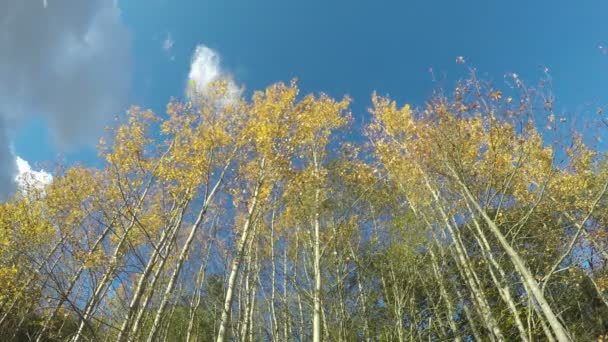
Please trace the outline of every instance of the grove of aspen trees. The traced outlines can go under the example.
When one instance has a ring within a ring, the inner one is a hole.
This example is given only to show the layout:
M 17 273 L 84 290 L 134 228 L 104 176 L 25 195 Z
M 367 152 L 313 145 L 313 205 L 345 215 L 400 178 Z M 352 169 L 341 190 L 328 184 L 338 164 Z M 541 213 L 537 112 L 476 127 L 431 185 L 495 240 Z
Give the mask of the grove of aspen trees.
M 100 166 L 58 166 L 50 185 L 29 184 L 0 207 L 0 341 L 218 341 L 596 341 L 608 332 L 608 168 L 605 150 L 597 147 L 608 126 L 600 109 L 588 116 L 592 124 L 583 127 L 555 110 L 555 100 L 547 81 L 528 86 L 515 74 L 501 88 L 472 76 L 433 93 L 423 105 L 398 104 L 387 95 L 372 93 L 367 113 L 351 113 L 351 98 L 333 98 L 324 94 L 301 94 L 296 83 L 277 83 L 248 97 L 231 94 L 225 81 L 215 81 L 204 94 L 192 94 L 184 100 L 171 100 L 162 114 L 134 106 L 119 118 L 108 138 L 99 140 Z

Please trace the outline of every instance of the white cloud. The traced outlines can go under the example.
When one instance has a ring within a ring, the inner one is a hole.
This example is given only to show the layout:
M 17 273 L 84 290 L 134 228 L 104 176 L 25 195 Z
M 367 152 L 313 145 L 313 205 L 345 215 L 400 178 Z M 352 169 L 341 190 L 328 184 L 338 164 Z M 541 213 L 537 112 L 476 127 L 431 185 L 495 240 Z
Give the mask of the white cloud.
M 33 170 L 30 165 L 27 161 L 19 157 L 16 158 L 17 171 L 17 175 L 15 179 L 18 188 L 22 191 L 26 191 L 30 188 L 34 188 L 41 189 L 52 182 L 53 178 L 52 174 L 43 170 Z
M 188 75 L 189 81 L 194 82 L 196 92 L 204 96 L 208 94 L 209 84 L 217 80 L 223 79 L 228 82 L 228 86 L 226 100 L 230 101 L 239 97 L 241 92 L 241 91 L 232 78 L 226 71 L 221 68 L 221 60 L 219 55 L 216 51 L 201 44 L 197 46 L 192 56 L 189 77 Z
M 128 91 L 130 87 L 130 41 L 128 29 L 121 21 L 120 12 L 114 0 L 55 0 L 42 2 L 31 0 L 2 0 L 0 4 L 0 92 L 0 200 L 15 189 L 12 183 L 16 170 L 15 163 L 7 160 L 15 157 L 10 150 L 10 139 L 21 122 L 31 117 L 41 117 L 47 122 L 54 141 L 61 148 L 71 148 L 78 145 L 95 143 L 113 117 L 126 109 Z
M 162 47 L 166 52 L 170 52 L 174 45 L 174 41 L 170 33 L 168 33 L 167 36 L 163 42 L 163 46 Z
M 173 52 L 173 48 L 175 43 L 174 39 L 172 37 L 171 33 L 167 33 L 167 35 L 162 44 L 162 48 L 167 55 L 168 59 L 172 62 L 175 60 L 175 56 Z

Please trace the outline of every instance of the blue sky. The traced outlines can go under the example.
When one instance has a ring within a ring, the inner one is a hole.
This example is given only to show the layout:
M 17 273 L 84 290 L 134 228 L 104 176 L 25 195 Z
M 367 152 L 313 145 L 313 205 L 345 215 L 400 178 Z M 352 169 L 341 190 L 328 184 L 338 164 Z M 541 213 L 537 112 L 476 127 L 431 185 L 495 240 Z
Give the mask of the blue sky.
M 303 92 L 324 92 L 337 97 L 347 94 L 354 98 L 352 110 L 357 124 L 366 120 L 366 111 L 372 91 L 390 95 L 402 103 L 421 104 L 437 85 L 433 83 L 429 68 L 448 85 L 466 75 L 466 67 L 455 63 L 455 57 L 461 56 L 483 76 L 500 86 L 506 73 L 516 72 L 528 83 L 535 83 L 542 74 L 542 66 L 548 67 L 553 78 L 558 111 L 576 111 L 595 108 L 608 102 L 608 50 L 600 47 L 608 44 L 608 3 L 604 1 L 494 1 L 488 0 L 436 1 L 357 1 L 223 0 L 212 1 L 190 0 L 118 0 L 120 23 L 128 32 L 113 37 L 127 37 L 128 45 L 120 49 L 108 49 L 116 52 L 129 51 L 130 64 L 120 72 L 129 89 L 116 91 L 129 94 L 123 105 L 135 104 L 161 112 L 170 96 L 183 96 L 194 51 L 199 44 L 209 47 L 221 56 L 222 69 L 233 76 L 237 84 L 243 84 L 249 93 L 277 81 L 288 81 L 297 76 Z M 32 163 L 57 159 L 60 152 L 69 163 L 79 159 L 94 164 L 95 152 L 83 142 L 77 141 L 57 145 L 54 130 L 48 126 L 50 116 L 27 114 L 11 134 L 15 154 Z M 48 0 L 47 10 L 57 3 L 71 3 L 79 0 Z M 95 59 L 101 69 L 112 68 L 99 59 Z M 83 108 L 81 115 L 88 116 L 87 108 Z
M 298 77 L 304 91 L 325 91 L 336 97 L 346 93 L 353 96 L 357 104 L 356 109 L 365 108 L 372 90 L 390 94 L 400 100 L 418 102 L 428 96 L 433 86 L 428 70 L 431 66 L 439 74 L 445 73 L 450 80 L 463 76 L 463 68 L 453 62 L 456 56 L 463 55 L 469 64 L 501 83 L 504 73 L 513 71 L 534 82 L 540 75 L 540 65 L 548 66 L 554 78 L 559 97 L 567 107 L 590 101 L 602 100 L 608 85 L 608 57 L 602 54 L 597 45 L 608 44 L 607 2 L 598 1 L 550 1 L 316 1 L 130 1 L 123 6 L 124 20 L 133 32 L 135 67 L 135 100 L 159 107 L 169 95 L 179 95 L 194 47 L 200 42 L 214 49 L 222 56 L 223 66 L 250 89 L 259 89 L 273 82 Z M 175 61 L 169 62 L 160 51 L 161 41 L 168 32 L 173 37 Z

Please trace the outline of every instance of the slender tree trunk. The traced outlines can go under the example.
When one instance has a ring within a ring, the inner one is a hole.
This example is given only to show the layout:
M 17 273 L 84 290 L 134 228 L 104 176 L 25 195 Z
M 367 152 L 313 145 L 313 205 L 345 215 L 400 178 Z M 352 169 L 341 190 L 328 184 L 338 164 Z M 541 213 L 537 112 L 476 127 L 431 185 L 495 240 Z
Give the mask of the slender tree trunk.
M 486 326 L 499 341 L 505 340 L 492 313 L 483 290 L 479 286 L 479 281 L 475 273 L 470 264 L 470 262 L 459 237 L 459 232 L 456 231 L 442 207 L 438 197 L 428 183 L 427 184 L 437 203 L 438 210 L 441 214 L 445 225 L 453 240 L 452 244 L 454 253 L 456 254 L 455 258 L 456 264 L 471 292 Z M 431 232 L 433 227 L 423 214 L 422 214 L 425 221 Z M 436 244 L 440 244 L 438 240 Z M 433 232 L 434 239 L 436 238 Z
M 250 206 L 249 206 L 246 220 L 243 226 L 241 234 L 241 238 L 238 244 L 237 253 L 232 263 L 231 269 L 228 281 L 228 285 L 225 297 L 221 319 L 216 341 L 219 342 L 224 342 L 228 322 L 230 315 L 232 304 L 234 288 L 244 254 L 245 247 L 248 240 L 253 217 L 255 213 L 257 205 L 260 186 L 262 185 L 260 180 L 256 186 L 253 193 Z
M 152 279 L 147 284 L 146 279 L 140 279 L 144 284 L 140 287 L 138 286 L 138 292 L 140 297 L 139 301 L 141 305 L 139 304 L 134 307 L 136 311 L 133 312 L 134 316 L 132 326 L 130 330 L 131 339 L 135 341 L 141 332 L 141 323 L 146 313 L 146 310 L 156 291 L 156 284 L 161 278 L 161 274 L 164 269 L 166 263 L 169 259 L 169 256 L 177 238 L 177 234 L 182 223 L 180 220 L 174 227 L 166 241 L 165 245 L 158 248 L 162 248 L 158 256 L 160 259 L 160 263 L 155 267 L 153 266 L 154 272 L 152 275 Z
M 300 265 L 299 250 L 300 252 L 299 239 L 300 235 L 299 229 L 297 229 L 296 236 L 295 257 L 293 273 L 293 279 L 294 287 L 296 287 L 298 310 L 299 315 L 298 316 L 299 319 L 298 330 L 299 341 L 305 340 L 306 338 L 304 331 L 305 327 L 304 313 L 302 301 L 302 297 L 300 292 L 297 288 L 298 276 L 298 270 Z M 305 260 L 303 261 L 301 266 L 305 273 L 306 265 Z M 303 247 L 303 254 L 305 249 Z
M 314 234 L 314 252 L 313 263 L 314 279 L 313 302 L 313 342 L 321 342 L 321 291 L 322 283 L 321 285 L 320 250 L 320 226 L 319 209 L 320 193 L 319 184 L 317 184 L 315 191 L 315 204 L 313 216 Z M 316 152 L 313 152 L 314 169 L 316 182 L 319 182 L 319 170 Z
M 457 260 L 460 264 L 464 273 L 465 278 L 481 310 L 482 316 L 488 327 L 500 342 L 504 340 L 502 332 L 497 323 L 492 313 L 483 290 L 479 286 L 479 281 L 477 276 L 470 264 L 469 258 L 464 247 L 461 243 L 460 237 L 456 227 L 454 227 L 448 215 L 443 208 L 443 202 L 439 195 L 431 185 L 425 173 L 424 176 L 425 185 L 431 194 L 436 203 L 436 207 L 440 214 L 447 229 L 454 240 L 453 245 L 457 256 Z M 432 230 L 432 226 L 425 217 L 426 225 Z
M 172 305 L 168 314 L 167 317 L 163 317 L 163 321 L 160 322 L 162 326 L 159 330 L 158 336 L 160 336 L 156 339 L 164 342 L 167 342 L 168 334 L 169 334 L 169 330 L 173 321 L 173 316 L 174 316 L 177 305 Z M 176 292 L 177 292 L 176 297 L 180 298 L 183 292 L 183 283 L 180 283 L 178 288 Z M 168 342 L 173 342 L 172 340 Z
M 532 295 L 537 302 L 551 327 L 558 342 L 570 342 L 568 331 L 564 328 L 546 300 L 539 285 L 524 261 L 509 243 L 496 224 L 482 208 L 471 193 L 466 185 L 458 177 L 458 181 L 462 187 L 465 195 L 472 204 L 474 208 L 482 217 L 491 231 L 495 236 L 513 263 L 516 269 L 521 276 L 523 281 L 530 290 Z
M 129 234 L 135 222 L 135 218 L 133 218 L 121 236 L 115 248 L 112 258 L 113 261 L 104 273 L 87 302 L 84 309 L 84 313 L 80 321 L 77 332 L 73 339 L 73 342 L 77 342 L 81 340 L 85 327 L 89 322 L 94 313 L 98 305 L 101 301 L 106 292 L 107 287 L 113 278 L 114 278 L 117 267 L 117 261 L 126 242 Z
M 84 328 L 88 323 L 96 307 L 102 298 L 102 294 L 106 293 L 108 285 L 113 278 L 118 264 L 118 259 L 121 254 L 123 245 L 127 240 L 130 232 L 136 222 L 137 211 L 141 208 L 152 184 L 155 178 L 151 178 L 147 183 L 141 195 L 138 199 L 135 208 L 130 211 L 131 219 L 127 227 L 126 227 L 115 248 L 112 256 L 110 265 L 104 274 L 87 302 L 85 306 L 84 313 L 81 318 L 78 330 L 72 341 L 77 342 L 81 339 Z M 167 151 L 163 155 L 160 160 L 162 160 L 173 146 L 172 144 Z M 154 170 L 162 163 L 159 161 Z M 108 228 L 112 228 L 111 224 Z
M 462 306 L 467 320 L 471 329 L 471 331 L 474 337 L 476 342 L 480 342 L 483 341 L 483 340 L 480 333 L 478 328 L 477 327 L 476 320 L 468 305 L 466 303 L 464 299 L 464 297 L 460 290 L 457 287 L 457 285 L 454 285 L 455 290 L 457 295 L 460 300 Z
M 454 314 L 454 307 L 452 302 L 448 294 L 444 284 L 443 278 L 439 271 L 438 261 L 431 247 L 429 249 L 429 253 L 431 256 L 432 267 L 438 284 L 439 284 L 440 294 L 443 301 L 448 311 L 448 323 L 452 332 L 454 336 L 454 341 L 458 342 L 462 341 L 459 333 L 458 328 L 453 316 Z
M 190 248 L 196 234 L 201 227 L 209 207 L 214 199 L 216 194 L 223 182 L 225 174 L 230 164 L 231 160 L 229 158 L 222 170 L 220 175 L 217 181 L 207 195 L 195 222 L 192 226 L 189 234 L 181 250 L 175 267 L 160 303 L 147 340 L 149 342 L 155 341 L 162 317 L 167 304 L 178 278 L 184 263 L 187 258 Z
M 59 293 L 60 298 L 58 302 L 54 307 L 50 315 L 46 318 L 41 331 L 36 339 L 36 342 L 40 342 L 48 330 L 50 324 L 57 314 L 63 305 L 67 300 L 85 268 L 83 264 L 78 267 L 76 272 L 71 278 L 66 290 Z M 114 217 L 96 240 L 87 255 L 87 259 L 96 251 L 112 230 L 116 217 Z M 138 204 L 138 208 L 145 198 L 147 191 L 144 191 Z M 60 246 L 59 242 L 53 249 L 53 251 L 47 256 L 50 257 Z M 0 327 L 3 321 L 0 320 Z
M 290 323 L 289 315 L 289 304 L 287 292 L 287 279 L 288 275 L 287 258 L 287 247 L 284 243 L 283 250 L 283 272 L 282 276 L 283 290 L 283 296 L 282 300 L 283 308 L 283 341 L 288 341 L 291 334 L 289 333 L 290 329 L 289 330 Z
M 336 313 L 338 320 L 338 340 L 343 341 L 346 335 L 345 326 L 345 322 L 347 321 L 346 306 L 344 298 L 345 287 L 344 284 L 344 270 L 347 268 L 343 260 L 342 253 L 338 253 L 337 242 L 334 246 L 334 250 L 333 252 L 336 259 L 335 262 L 335 268 L 336 278 L 335 285 L 337 294 L 338 304 L 338 308 Z M 332 224 L 332 229 L 335 239 L 338 235 L 336 224 Z
M 363 322 L 363 336 L 365 341 L 371 341 L 370 337 L 368 320 L 366 306 L 366 302 L 364 293 L 364 289 L 361 282 L 359 273 L 357 276 L 357 286 L 358 290 L 359 300 L 361 303 L 360 309 L 362 314 Z
M 242 275 L 244 285 L 241 289 L 241 298 L 244 302 L 241 306 L 241 315 L 239 323 L 240 339 L 245 342 L 248 334 L 250 315 L 251 297 L 253 277 L 252 260 L 252 254 L 253 242 L 255 238 L 255 224 L 253 229 L 245 257 L 245 263 Z
M 257 296 L 256 297 L 259 280 L 259 275 L 258 258 L 256 254 L 254 266 L 254 274 L 255 276 L 251 278 L 254 280 L 253 285 L 250 296 L 251 297 L 250 301 L 248 317 L 249 317 L 248 323 L 248 342 L 254 342 L 254 336 L 255 318 L 254 313 L 255 315 L 255 308 Z M 256 252 L 257 255 L 257 249 Z
M 212 248 L 213 239 L 207 244 L 206 251 L 206 258 L 202 261 L 197 277 L 196 285 L 196 290 L 193 295 L 190 305 L 189 323 L 187 329 L 186 342 L 190 342 L 193 336 L 193 331 L 196 318 L 196 314 L 200 306 L 201 301 L 202 297 L 201 293 L 205 280 L 207 269 L 209 263 L 209 259 Z M 215 237 L 215 229 L 211 236 Z M 194 340 L 197 340 L 196 336 Z
M 123 341 L 128 338 L 127 333 L 131 326 L 132 321 L 139 308 L 141 300 L 148 283 L 148 279 L 159 259 L 163 259 L 159 268 L 162 269 L 169 251 L 169 247 L 172 243 L 174 238 L 182 223 L 187 203 L 177 208 L 176 216 L 171 221 L 175 221 L 170 224 L 168 228 L 163 230 L 159 239 L 159 242 L 154 249 L 146 266 L 139 278 L 133 292 L 133 296 L 129 304 L 128 310 L 120 329 L 117 339 L 117 341 Z M 161 254 L 163 250 L 166 250 L 164 258 Z
M 509 286 L 505 283 L 507 279 L 504 270 L 496 260 L 493 255 L 489 244 L 474 213 L 471 211 L 473 223 L 476 229 L 476 232 L 472 232 L 480 248 L 485 259 L 490 261 L 488 268 L 490 274 L 497 288 L 502 299 L 508 306 L 522 341 L 528 341 L 525 328 L 521 320 L 515 303 L 511 295 Z M 493 267 L 500 273 L 498 278 L 492 268 Z M 470 209 L 467 202 L 467 207 Z
M 175 267 L 157 310 L 155 318 L 148 336 L 148 342 L 154 341 L 157 335 L 157 331 L 160 325 L 161 320 L 169 299 L 174 288 L 184 263 L 188 255 L 191 244 L 204 219 L 208 207 L 215 191 L 211 191 L 212 193 L 205 203 L 192 227 L 185 243 L 180 253 Z M 216 190 L 219 185 L 219 181 L 214 189 Z
M 271 297 L 270 301 L 271 325 L 271 333 L 272 341 L 276 341 L 278 339 L 279 329 L 277 317 L 275 308 L 276 294 L 276 270 L 275 249 L 274 238 L 275 240 L 274 224 L 275 212 L 273 209 L 272 213 L 270 225 L 271 232 L 270 239 L 271 274 Z

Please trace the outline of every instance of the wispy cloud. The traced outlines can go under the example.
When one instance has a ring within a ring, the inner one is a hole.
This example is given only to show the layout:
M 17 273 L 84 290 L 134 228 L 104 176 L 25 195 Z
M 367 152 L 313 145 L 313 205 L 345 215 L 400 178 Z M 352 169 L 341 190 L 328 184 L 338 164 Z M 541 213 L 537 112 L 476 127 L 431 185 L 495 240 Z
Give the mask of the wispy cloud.
M 188 78 L 191 83 L 193 82 L 196 93 L 206 96 L 209 90 L 209 85 L 214 81 L 222 79 L 227 81 L 228 85 L 226 100 L 230 101 L 239 97 L 241 92 L 239 88 L 234 81 L 232 77 L 229 73 L 222 69 L 221 64 L 221 59 L 218 53 L 214 50 L 202 44 L 197 46 L 192 56 L 190 70 Z
M 53 178 L 52 174 L 43 170 L 33 170 L 30 164 L 25 160 L 17 156 L 16 161 L 17 169 L 18 173 L 15 179 L 18 188 L 22 191 L 26 191 L 30 188 L 34 188 L 41 189 L 52 182 Z
M 175 55 L 173 49 L 175 42 L 170 32 L 166 36 L 162 43 L 162 48 L 170 61 L 174 61 L 175 59 Z
M 169 52 L 171 51 L 174 45 L 174 41 L 170 33 L 169 32 L 163 42 L 162 47 L 164 51 Z
M 123 111 L 127 103 L 127 94 L 130 87 L 130 40 L 128 30 L 121 21 L 120 12 L 115 2 L 104 0 L 55 0 L 42 3 L 38 1 L 5 0 L 0 3 L 0 31 L 8 34 L 0 34 L 0 121 L 0 198 L 14 190 L 14 178 L 16 167 L 15 157 L 10 148 L 10 139 L 21 122 L 30 117 L 37 116 L 45 118 L 55 143 L 62 148 L 69 148 L 81 144 L 94 143 L 113 117 Z

